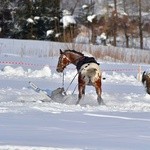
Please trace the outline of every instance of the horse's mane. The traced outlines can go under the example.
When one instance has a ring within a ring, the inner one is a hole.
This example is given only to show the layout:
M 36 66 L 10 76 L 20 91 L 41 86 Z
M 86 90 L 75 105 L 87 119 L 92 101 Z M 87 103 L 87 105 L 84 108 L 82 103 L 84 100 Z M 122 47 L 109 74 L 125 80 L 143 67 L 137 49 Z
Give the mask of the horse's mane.
M 78 54 L 82 56 L 84 56 L 84 54 L 82 54 L 82 53 L 75 50 L 66 50 L 63 52 L 67 53 L 68 52 L 72 52 Z

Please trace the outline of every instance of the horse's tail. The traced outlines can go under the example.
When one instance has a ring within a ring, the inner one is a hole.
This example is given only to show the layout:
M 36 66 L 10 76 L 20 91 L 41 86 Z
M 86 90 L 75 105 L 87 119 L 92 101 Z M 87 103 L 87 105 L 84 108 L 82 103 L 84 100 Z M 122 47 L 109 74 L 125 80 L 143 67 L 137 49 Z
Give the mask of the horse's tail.
M 92 77 L 96 75 L 96 73 L 97 69 L 95 68 L 91 68 L 87 69 L 87 76 Z

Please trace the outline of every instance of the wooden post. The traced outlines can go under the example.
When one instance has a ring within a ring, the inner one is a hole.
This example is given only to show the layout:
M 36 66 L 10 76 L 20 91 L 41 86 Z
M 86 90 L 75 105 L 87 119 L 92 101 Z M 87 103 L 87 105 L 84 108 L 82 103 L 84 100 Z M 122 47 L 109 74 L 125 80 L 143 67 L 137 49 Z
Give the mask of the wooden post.
M 138 69 L 137 80 L 140 81 L 141 81 L 141 66 L 139 64 Z

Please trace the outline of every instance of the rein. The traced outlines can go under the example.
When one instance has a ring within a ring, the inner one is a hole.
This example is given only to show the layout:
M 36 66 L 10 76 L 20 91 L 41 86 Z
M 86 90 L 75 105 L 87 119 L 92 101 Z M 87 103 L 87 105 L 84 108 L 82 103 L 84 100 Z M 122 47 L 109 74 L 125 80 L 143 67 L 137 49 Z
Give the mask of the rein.
M 73 82 L 76 77 L 79 73 L 80 72 L 77 72 L 70 83 L 66 89 L 65 93 L 66 93 Z M 64 89 L 64 71 L 63 73 L 63 76 L 62 83 Z M 77 84 L 74 89 L 72 93 L 72 95 L 73 95 L 78 84 Z M 81 72 L 84 68 L 80 71 Z
M 65 93 L 66 93 L 71 85 L 78 74 L 78 71 L 75 76 L 74 76 L 72 80 L 66 89 Z M 64 81 L 64 72 L 63 74 L 63 83 Z M 63 84 L 64 86 L 64 83 Z
M 76 59 L 73 61 L 72 61 L 64 54 L 63 54 L 65 57 L 69 62 L 70 63 L 72 63 L 76 65 L 77 63 L 77 59 L 78 61 L 78 62 L 84 59 L 85 57 L 86 56 L 81 56 L 81 57 Z
M 62 84 L 63 89 L 64 87 L 64 71 L 63 73 Z

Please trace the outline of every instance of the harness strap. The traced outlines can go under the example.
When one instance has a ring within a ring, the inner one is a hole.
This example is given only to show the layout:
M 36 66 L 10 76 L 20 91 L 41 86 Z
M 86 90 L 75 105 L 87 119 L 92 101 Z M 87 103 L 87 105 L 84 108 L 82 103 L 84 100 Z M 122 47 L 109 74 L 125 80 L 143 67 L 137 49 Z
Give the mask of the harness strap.
M 67 92 L 67 91 L 74 80 L 75 78 L 78 74 L 78 71 L 70 83 L 68 87 L 67 87 L 65 92 Z
M 82 65 L 90 63 L 96 63 L 98 66 L 99 64 L 95 59 L 94 57 L 89 57 L 83 56 L 85 57 L 78 61 L 78 62 L 76 66 L 77 70 L 79 71 L 82 66 Z
M 66 59 L 70 62 L 71 62 L 69 58 L 64 54 L 62 55 L 65 56 Z

